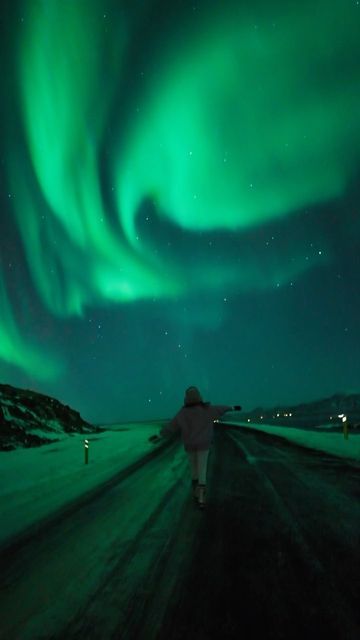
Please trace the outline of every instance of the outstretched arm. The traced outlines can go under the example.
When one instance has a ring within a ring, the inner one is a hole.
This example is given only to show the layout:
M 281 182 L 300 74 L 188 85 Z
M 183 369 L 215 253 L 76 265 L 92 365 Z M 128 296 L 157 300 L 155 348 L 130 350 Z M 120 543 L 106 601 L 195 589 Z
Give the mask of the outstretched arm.
M 167 437 L 175 435 L 178 431 L 179 431 L 180 427 L 177 420 L 177 416 L 176 416 L 170 421 L 161 429 L 160 434 L 161 437 Z
M 222 405 L 215 405 L 214 408 L 218 417 L 222 416 L 225 413 L 229 411 L 239 411 L 241 410 L 241 406 L 239 405 L 232 406 Z
M 160 431 L 158 435 L 154 435 L 149 438 L 149 441 L 155 443 L 159 442 L 162 438 L 172 437 L 176 435 L 180 428 L 180 427 L 175 416 L 172 420 L 165 425 Z

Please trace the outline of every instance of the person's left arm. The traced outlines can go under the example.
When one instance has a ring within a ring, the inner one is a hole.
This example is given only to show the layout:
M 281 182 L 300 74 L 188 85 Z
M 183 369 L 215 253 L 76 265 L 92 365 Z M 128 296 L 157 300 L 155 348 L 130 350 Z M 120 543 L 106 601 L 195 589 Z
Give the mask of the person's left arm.
M 221 417 L 226 413 L 232 411 L 240 411 L 242 406 L 238 405 L 234 406 L 222 405 L 212 405 L 211 408 L 212 410 L 211 414 L 214 425 L 218 424 L 218 423 L 222 422 Z M 222 425 L 223 427 L 226 423 L 226 420 Z
M 216 418 L 220 418 L 221 416 L 227 412 L 232 411 L 240 411 L 242 406 L 238 405 L 233 406 L 221 405 L 216 405 L 212 408 L 214 408 L 216 414 Z

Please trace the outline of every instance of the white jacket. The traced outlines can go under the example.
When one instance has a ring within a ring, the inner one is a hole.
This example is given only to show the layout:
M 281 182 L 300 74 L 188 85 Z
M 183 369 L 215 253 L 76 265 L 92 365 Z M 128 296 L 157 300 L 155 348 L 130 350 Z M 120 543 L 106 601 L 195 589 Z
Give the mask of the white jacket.
M 227 411 L 233 410 L 233 406 L 217 405 L 212 405 L 209 403 L 201 403 L 194 405 L 184 406 L 167 425 L 163 427 L 160 433 L 161 436 L 168 436 L 180 431 L 185 449 L 187 451 L 200 451 L 209 449 L 213 438 L 213 430 L 214 420 L 218 419 Z

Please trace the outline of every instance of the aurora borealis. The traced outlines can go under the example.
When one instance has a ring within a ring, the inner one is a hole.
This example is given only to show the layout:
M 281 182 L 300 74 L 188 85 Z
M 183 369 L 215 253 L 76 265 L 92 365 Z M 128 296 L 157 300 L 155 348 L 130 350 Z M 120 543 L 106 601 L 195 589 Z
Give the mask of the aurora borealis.
M 213 402 L 240 403 L 246 408 L 311 399 L 339 391 L 359 391 L 360 231 L 359 206 L 360 142 L 360 3 L 353 1 L 236 0 L 213 1 L 18 0 L 1 9 L 2 100 L 1 105 L 1 167 L 0 380 L 51 394 L 79 409 L 86 419 L 97 421 L 166 417 L 176 410 L 185 387 L 196 383 Z

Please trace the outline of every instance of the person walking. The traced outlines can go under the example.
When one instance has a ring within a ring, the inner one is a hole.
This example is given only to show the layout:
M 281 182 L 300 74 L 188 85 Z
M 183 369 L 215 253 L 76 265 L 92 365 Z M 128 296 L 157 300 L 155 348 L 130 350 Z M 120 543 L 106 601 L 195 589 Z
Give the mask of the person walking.
M 208 456 L 213 437 L 213 429 L 214 421 L 219 419 L 226 411 L 241 410 L 241 406 L 213 405 L 208 402 L 204 402 L 198 388 L 193 385 L 185 390 L 184 405 L 170 422 L 161 429 L 160 434 L 151 436 L 149 440 L 154 443 L 158 442 L 164 437 L 172 436 L 180 432 L 185 450 L 188 456 L 190 465 L 194 498 L 200 508 L 204 509 L 206 502 L 206 484 Z

